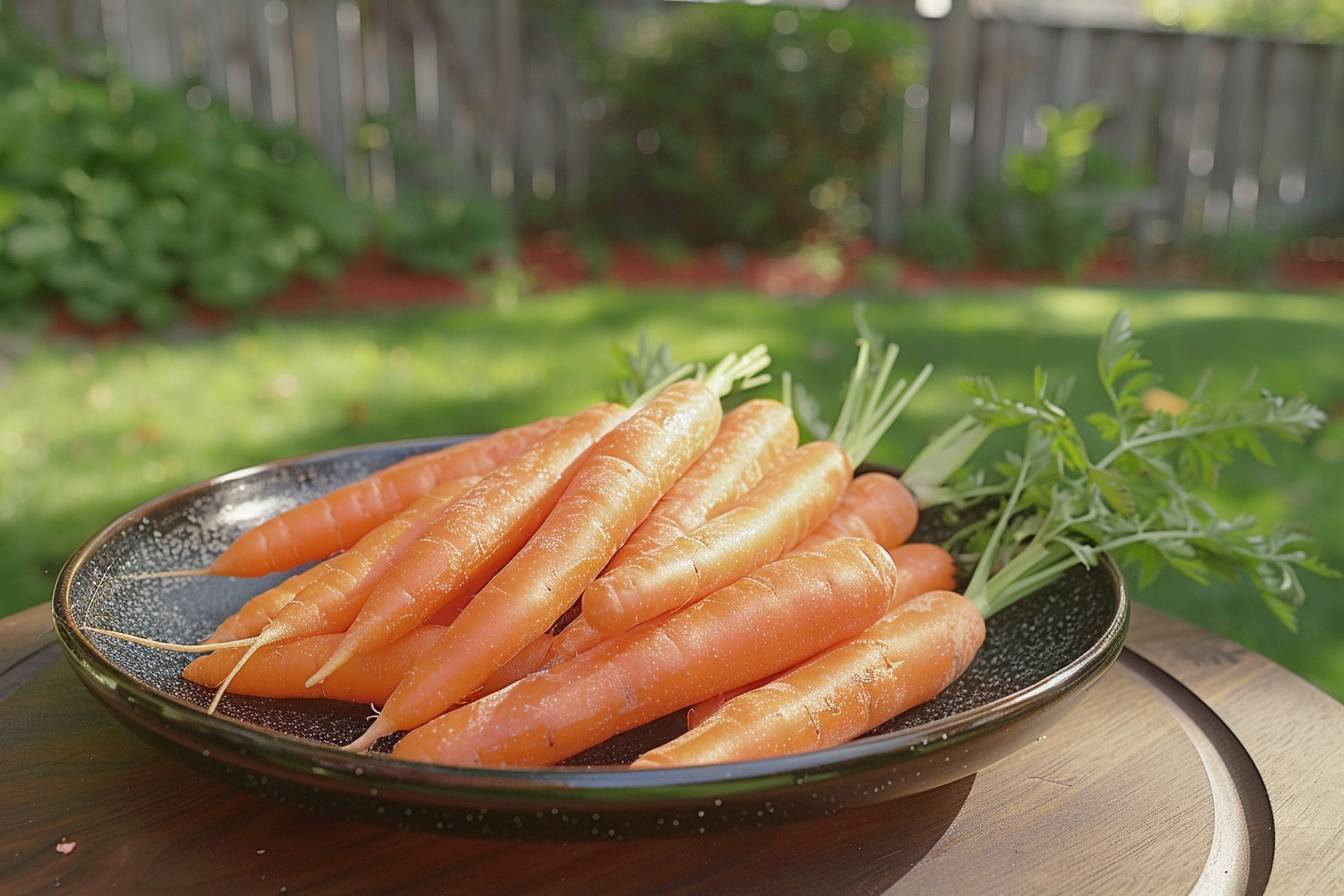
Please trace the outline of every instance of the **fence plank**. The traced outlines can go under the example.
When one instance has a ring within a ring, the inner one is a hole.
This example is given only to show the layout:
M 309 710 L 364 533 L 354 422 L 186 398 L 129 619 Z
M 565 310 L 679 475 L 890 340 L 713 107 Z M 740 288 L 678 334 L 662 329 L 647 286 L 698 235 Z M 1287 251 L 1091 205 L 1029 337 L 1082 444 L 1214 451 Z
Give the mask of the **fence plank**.
M 1139 49 L 1139 40 L 1137 35 L 1131 32 L 1114 32 L 1108 46 L 1104 92 L 1097 98 L 1104 108 L 1105 117 L 1097 132 L 1100 140 L 1124 157 L 1127 164 L 1133 165 L 1134 161 L 1128 155 L 1127 133 L 1136 114 L 1135 80 Z
M 71 34 L 76 43 L 88 46 L 94 46 L 104 39 L 102 23 L 102 14 L 99 0 L 75 0 L 71 13 Z
M 1005 145 L 1006 117 L 1010 93 L 1011 65 L 1009 61 L 1011 49 L 1011 27 L 1007 23 L 985 20 L 981 26 L 981 42 L 982 52 L 976 97 L 973 176 L 977 182 L 988 182 L 998 178 Z
M 1199 35 L 1183 35 L 1170 47 L 1166 81 L 1168 91 L 1160 118 L 1156 168 L 1159 188 L 1163 189 L 1177 235 L 1183 231 L 1189 211 L 1187 188 L 1190 177 L 1190 157 L 1195 131 L 1200 72 L 1208 39 Z
M 243 8 L 243 23 L 245 55 L 241 56 L 240 61 L 245 61 L 248 69 L 248 81 L 251 92 L 251 112 L 253 117 L 264 123 L 272 123 L 274 119 L 271 98 L 271 80 L 268 68 L 267 37 L 267 27 L 264 14 L 264 7 L 267 0 L 247 0 Z
M 1314 118 L 1315 131 L 1310 142 L 1310 152 L 1305 190 L 1309 201 L 1305 214 L 1318 215 L 1332 209 L 1338 213 L 1337 205 L 1344 196 L 1344 179 L 1339 170 L 1344 163 L 1344 152 L 1341 148 L 1344 143 L 1344 113 L 1340 108 L 1344 101 L 1344 46 L 1322 47 L 1317 55 L 1316 85 L 1312 93 L 1313 107 L 1319 111 Z
M 1153 131 L 1157 114 L 1157 95 L 1162 57 L 1159 39 L 1146 35 L 1138 43 L 1135 53 L 1135 67 L 1124 132 L 1123 154 L 1131 169 L 1140 172 L 1151 172 L 1155 167 Z
M 927 122 L 927 137 L 924 169 L 926 182 L 925 201 L 944 208 L 954 207 L 958 197 L 957 159 L 960 154 L 959 141 L 954 139 L 954 116 L 958 113 L 957 105 L 965 90 L 974 58 L 975 29 L 968 0 L 956 0 L 950 13 L 932 32 L 933 55 L 929 83 L 930 95 Z
M 303 136 L 315 146 L 322 147 L 322 84 L 318 68 L 317 23 L 318 13 L 315 7 L 315 0 L 289 0 L 289 26 L 291 71 L 293 82 L 294 110 L 296 123 Z
M 1067 27 L 1061 30 L 1057 68 L 1055 76 L 1054 101 L 1065 108 L 1077 106 L 1087 99 L 1087 73 L 1089 48 L 1091 43 L 1091 29 L 1080 27 Z
M 1258 189 L 1255 215 L 1257 226 L 1268 228 L 1279 226 L 1286 221 L 1286 210 L 1280 189 L 1292 150 L 1291 142 L 1296 135 L 1297 105 L 1292 99 L 1302 94 L 1300 83 L 1300 60 L 1294 45 L 1279 41 L 1268 48 L 1263 125 L 1263 136 L 1257 174 Z
M 355 131 L 366 116 L 366 97 L 364 87 L 362 36 L 361 31 L 363 20 L 359 5 L 351 0 L 342 0 L 336 5 L 335 12 L 342 130 L 340 134 L 345 153 L 345 173 L 347 189 L 357 198 L 367 198 L 370 194 L 369 170 L 366 160 L 354 143 Z
M 360 29 L 365 109 L 361 119 L 386 119 L 391 109 L 391 70 L 386 2 L 375 1 L 365 4 Z M 368 131 L 365 142 L 368 170 L 370 195 L 376 204 L 387 207 L 395 203 L 396 195 L 395 173 L 390 143 L 385 139 L 386 132 L 373 128 Z
M 335 3 L 324 0 L 313 5 L 311 12 L 314 36 L 314 65 L 307 71 L 314 72 L 319 97 L 318 116 L 322 152 L 341 177 L 345 178 L 347 144 L 344 106 L 341 87 L 340 40 L 337 27 Z
M 489 139 L 491 148 L 490 191 L 496 198 L 509 199 L 515 197 L 514 166 L 521 156 L 518 152 L 520 109 L 518 94 L 521 78 L 521 13 L 519 0 L 499 0 L 494 6 L 494 87 L 493 104 L 496 116 Z
M 169 49 L 169 38 L 166 18 L 153 0 L 124 0 L 124 15 L 127 55 L 126 59 L 129 69 L 147 83 L 163 86 L 173 83 L 174 77 Z
M 229 14 L 222 3 L 205 2 L 202 7 L 201 24 L 204 56 L 203 77 L 211 92 L 213 102 L 225 102 L 237 114 L 230 91 L 228 68 L 230 33 Z
M 1253 39 L 1243 38 L 1235 40 L 1229 50 L 1223 75 L 1214 148 L 1213 169 L 1210 175 L 1210 199 L 1216 203 L 1209 213 L 1214 218 L 1224 218 L 1224 223 L 1214 219 L 1213 224 L 1220 229 L 1232 223 L 1234 209 L 1243 206 L 1239 184 L 1245 162 L 1244 154 L 1248 143 L 1246 130 L 1254 115 L 1257 99 L 1256 85 L 1261 44 Z M 1225 202 L 1226 212 L 1220 213 Z

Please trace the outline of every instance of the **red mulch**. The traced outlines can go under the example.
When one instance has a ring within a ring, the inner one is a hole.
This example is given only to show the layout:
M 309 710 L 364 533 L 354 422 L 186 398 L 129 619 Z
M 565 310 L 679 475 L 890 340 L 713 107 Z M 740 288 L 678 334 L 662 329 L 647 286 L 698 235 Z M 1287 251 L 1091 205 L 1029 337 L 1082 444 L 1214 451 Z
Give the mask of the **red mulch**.
M 800 255 L 773 256 L 731 248 L 696 249 L 665 258 L 638 244 L 615 244 L 610 248 L 606 272 L 599 278 L 590 273 L 563 233 L 551 232 L 525 242 L 520 250 L 520 261 L 538 292 L 553 292 L 596 280 L 632 287 L 671 287 L 696 289 L 747 288 L 771 296 L 805 296 L 819 299 L 860 285 L 897 287 L 918 294 L 949 287 L 995 290 L 1047 285 L 1060 282 L 1060 276 L 1047 272 L 1024 272 L 984 266 L 962 271 L 939 271 L 905 260 L 893 265 L 894 282 L 885 285 L 865 279 L 864 261 L 874 254 L 868 240 L 855 241 L 842 249 L 843 270 L 838 278 L 827 279 Z M 353 260 L 335 283 L 320 282 L 306 277 L 296 277 L 284 291 L 265 302 L 263 312 L 274 317 L 471 302 L 471 287 L 460 278 L 408 271 L 375 250 Z M 1295 252 L 1278 264 L 1275 281 L 1280 285 L 1315 290 L 1344 288 L 1344 260 L 1313 260 Z M 80 323 L 61 310 L 52 317 L 48 333 L 98 341 L 120 340 L 141 329 L 128 319 L 97 327 Z M 1093 285 L 1124 285 L 1136 282 L 1131 263 L 1122 253 L 1112 251 L 1100 257 L 1076 281 Z M 193 306 L 186 313 L 186 324 L 195 329 L 217 329 L 237 318 L 235 313 Z M 1206 282 L 1191 262 L 1179 260 L 1153 273 L 1150 282 Z

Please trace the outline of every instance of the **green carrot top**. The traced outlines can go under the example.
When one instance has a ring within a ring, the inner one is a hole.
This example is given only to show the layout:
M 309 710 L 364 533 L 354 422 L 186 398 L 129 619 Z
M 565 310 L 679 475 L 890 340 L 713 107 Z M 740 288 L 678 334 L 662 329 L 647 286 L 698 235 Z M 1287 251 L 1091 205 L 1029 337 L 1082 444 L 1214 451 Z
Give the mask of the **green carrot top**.
M 1141 583 L 1149 581 L 1167 564 L 1202 584 L 1213 577 L 1248 576 L 1272 613 L 1290 629 L 1305 595 L 1297 572 L 1302 569 L 1328 576 L 1338 575 L 1313 556 L 1309 538 L 1297 528 L 1280 526 L 1264 531 L 1250 515 L 1223 518 L 1203 495 L 1217 483 L 1219 469 L 1241 452 L 1270 464 L 1269 437 L 1296 442 L 1323 423 L 1324 414 L 1301 397 L 1285 398 L 1256 387 L 1254 373 L 1237 392 L 1222 398 L 1210 394 L 1207 374 L 1184 406 L 1173 412 L 1146 407 L 1143 396 L 1157 382 L 1123 311 L 1110 324 L 1099 349 L 1097 370 L 1110 407 L 1085 418 L 1104 446 L 1096 459 L 1064 406 L 1067 388 L 1055 388 L 1038 368 L 1030 398 L 1006 398 L 984 377 L 968 383 L 974 424 L 997 428 L 1020 425 L 1026 430 L 1021 447 L 988 470 L 962 477 L 944 496 L 958 504 L 992 502 L 990 512 L 953 535 L 952 544 L 976 557 L 976 567 L 965 594 L 987 616 L 1042 587 L 1076 565 L 1092 566 L 1104 552 L 1139 568 Z

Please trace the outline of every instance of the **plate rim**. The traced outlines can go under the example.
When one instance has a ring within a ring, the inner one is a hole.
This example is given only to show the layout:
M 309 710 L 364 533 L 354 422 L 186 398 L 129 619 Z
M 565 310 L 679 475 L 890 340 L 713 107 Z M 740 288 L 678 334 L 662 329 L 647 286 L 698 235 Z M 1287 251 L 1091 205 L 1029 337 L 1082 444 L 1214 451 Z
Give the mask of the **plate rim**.
M 1099 564 L 1107 573 L 1116 598 L 1115 612 L 1097 641 L 1062 667 L 1037 683 L 976 707 L 906 729 L 862 738 L 825 749 L 777 757 L 689 767 L 644 769 L 604 766 L 478 768 L 417 763 L 381 755 L 352 754 L 335 746 L 279 732 L 225 715 L 206 715 L 198 705 L 153 688 L 110 661 L 75 620 L 69 599 L 72 579 L 104 544 L 163 506 L 237 480 L 286 467 L 377 451 L 443 447 L 480 436 L 460 435 L 384 441 L 303 454 L 249 466 L 174 489 L 138 505 L 105 525 L 70 556 L 58 576 L 52 599 L 53 620 L 62 650 L 85 684 L 127 716 L 117 705 L 132 700 L 163 724 L 253 755 L 312 764 L 321 759 L 325 784 L 337 784 L 328 774 L 349 778 L 338 783 L 366 789 L 372 782 L 422 792 L 425 787 L 446 793 L 464 788 L 506 791 L 549 791 L 558 796 L 606 798 L 634 790 L 642 796 L 677 796 L 688 788 L 729 783 L 774 786 L 782 776 L 839 771 L 892 757 L 936 752 L 1063 700 L 1094 682 L 1119 657 L 1130 622 L 1131 602 L 1125 577 L 1109 555 L 1103 555 Z M 879 464 L 866 464 L 865 468 L 896 472 Z

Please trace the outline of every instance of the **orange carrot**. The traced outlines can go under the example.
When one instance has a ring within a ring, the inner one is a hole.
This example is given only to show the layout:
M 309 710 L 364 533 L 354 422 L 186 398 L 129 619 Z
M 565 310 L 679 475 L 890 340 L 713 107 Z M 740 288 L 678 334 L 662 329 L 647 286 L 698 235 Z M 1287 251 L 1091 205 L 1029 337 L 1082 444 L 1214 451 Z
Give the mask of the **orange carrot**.
M 737 500 L 779 464 L 787 454 L 797 447 L 798 429 L 791 410 L 779 402 L 766 399 L 754 399 L 725 414 L 715 439 L 691 468 L 663 497 L 608 564 L 607 573 L 638 556 L 687 534 Z
M 814 532 L 800 543 L 794 550 L 811 550 L 835 538 L 848 536 L 868 538 L 885 548 L 896 548 L 909 537 L 918 521 L 919 509 L 907 489 L 894 477 L 880 473 L 867 473 L 853 479 L 846 489 L 837 507 Z M 576 655 L 595 646 L 609 636 L 581 614 L 557 636 L 548 665 Z M 597 589 L 603 580 L 599 579 L 592 590 Z
M 547 630 L 572 605 L 668 489 L 684 474 L 712 441 L 722 419 L 720 400 L 737 380 L 757 374 L 768 361 L 763 346 L 740 358 L 729 356 L 703 382 L 683 381 L 668 387 L 611 432 L 593 450 L 548 519 L 517 555 L 465 608 L 445 637 L 408 675 L 369 730 L 349 747 L 364 750 L 384 735 L 428 722 L 461 699 L 528 643 Z
M 552 665 L 556 662 L 576 656 L 592 648 L 607 639 L 607 635 L 592 625 L 584 615 L 580 614 L 558 634 L 552 645 L 552 653 L 546 664 Z
M 552 764 L 609 738 L 679 708 L 785 668 L 861 632 L 888 610 L 897 574 L 886 552 L 862 539 L 840 539 L 815 552 L 798 553 L 770 565 L 665 620 L 629 631 L 586 653 L 524 679 L 503 690 L 448 713 L 409 733 L 393 750 L 396 758 L 452 765 L 518 766 Z
M 234 694 L 278 698 L 324 698 L 381 705 L 393 691 L 412 664 L 442 638 L 447 629 L 443 626 L 425 625 L 391 644 L 351 661 L 313 689 L 305 686 L 306 679 L 325 662 L 340 641 L 340 634 L 316 635 L 266 647 L 259 651 L 231 683 L 230 690 Z M 482 696 L 506 686 L 538 669 L 548 651 L 551 638 L 545 634 L 503 666 L 474 696 Z M 242 653 L 239 647 L 197 658 L 182 671 L 185 679 L 210 688 L 218 687 Z
M 787 552 L 825 519 L 842 495 L 853 471 L 842 449 L 830 441 L 811 443 L 793 451 L 783 463 L 726 511 L 689 533 L 658 549 L 642 555 L 596 580 L 583 595 L 583 615 L 594 628 L 613 635 L 719 590 Z
M 409 507 L 370 533 L 358 543 L 357 548 L 363 555 L 363 579 L 370 580 L 385 568 L 383 561 L 390 562 L 413 538 L 418 538 L 451 503 L 480 479 L 474 476 L 454 479 L 437 486 Z M 345 585 L 350 585 L 349 558 L 339 562 L 339 556 L 322 562 L 255 596 L 224 621 L 203 643 L 228 641 L 256 636 L 297 595 L 316 582 L 336 576 Z
M 254 637 L 304 588 L 326 572 L 329 560 L 313 566 L 250 598 L 236 611 L 220 623 L 217 627 L 201 644 L 226 642 Z
M 956 572 L 953 558 L 945 549 L 933 544 L 918 543 L 902 545 L 887 551 L 897 571 L 897 579 L 892 598 L 893 607 L 932 591 L 953 589 L 956 582 Z M 687 728 L 695 727 L 725 703 L 738 695 L 759 688 L 780 676 L 774 675 L 699 702 L 687 711 Z
M 833 647 L 760 688 L 734 697 L 691 731 L 637 758 L 631 768 L 698 765 L 756 759 L 821 749 L 850 741 L 887 720 L 938 695 L 967 668 L 984 640 L 985 622 L 974 605 L 953 591 L 934 591 L 905 602 L 855 638 Z
M 549 418 L 404 460 L 360 480 L 272 518 L 247 531 L 207 567 L 208 575 L 254 577 L 292 568 L 345 550 L 373 529 L 407 507 L 438 484 L 451 479 L 485 474 L 521 453 L 559 427 L 563 418 Z
M 839 537 L 851 536 L 867 538 L 886 548 L 893 548 L 907 541 L 918 522 L 919 508 L 914 498 L 895 476 L 874 472 L 855 477 L 848 485 L 838 505 L 820 526 L 798 545 L 798 549 L 811 549 Z
M 543 523 L 578 472 L 586 466 L 585 454 L 627 414 L 620 405 L 601 404 L 575 415 L 562 428 L 470 489 L 398 558 L 367 599 L 356 608 L 340 647 L 312 678 L 314 685 L 351 658 L 395 641 L 443 609 L 463 605 L 521 549 Z
M 456 591 L 446 589 L 441 602 L 476 591 L 521 545 L 539 525 L 565 485 L 572 466 L 624 412 L 618 405 L 599 405 L 575 415 L 537 445 L 474 484 L 420 530 L 425 534 L 411 541 L 399 561 L 395 555 L 403 551 L 385 551 L 371 559 L 360 545 L 332 559 L 332 573 L 318 579 L 293 598 L 255 638 L 234 669 L 241 669 L 263 646 L 309 635 L 343 632 L 352 627 L 366 602 L 376 600 L 389 583 L 401 584 L 404 570 L 422 568 L 423 555 L 416 550 L 441 531 L 467 544 L 469 549 L 449 559 L 459 561 L 449 570 L 433 569 L 452 575 Z M 373 649 L 396 640 L 433 614 L 438 604 L 422 604 L 423 615 L 411 614 L 411 623 L 369 648 Z M 352 655 L 341 646 L 321 672 L 329 673 Z M 208 711 L 213 711 L 233 679 L 227 675 Z M 377 531 L 365 537 L 371 541 L 380 539 Z M 519 644 L 505 661 L 525 645 Z M 396 519 L 383 525 L 395 526 Z
M 591 625 L 609 636 L 684 606 L 734 582 L 755 569 L 782 556 L 820 526 L 841 499 L 857 463 L 862 461 L 929 375 L 927 366 L 912 386 L 902 380 L 888 387 L 887 381 L 897 353 L 891 346 L 875 379 L 869 379 L 868 344 L 861 340 L 859 356 L 840 418 L 830 440 L 811 443 L 795 450 L 773 471 L 726 510 L 688 534 L 640 556 L 600 577 L 583 594 L 583 614 Z

